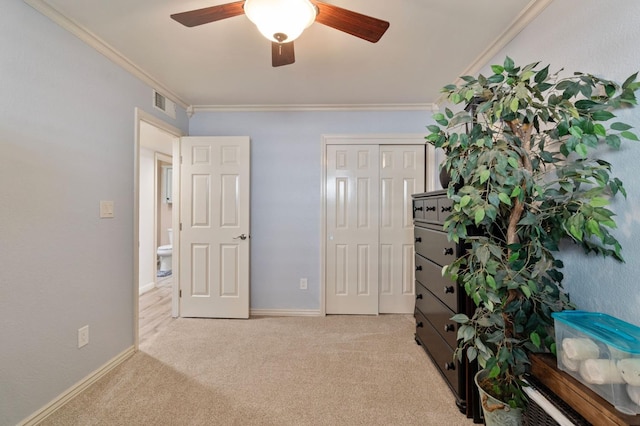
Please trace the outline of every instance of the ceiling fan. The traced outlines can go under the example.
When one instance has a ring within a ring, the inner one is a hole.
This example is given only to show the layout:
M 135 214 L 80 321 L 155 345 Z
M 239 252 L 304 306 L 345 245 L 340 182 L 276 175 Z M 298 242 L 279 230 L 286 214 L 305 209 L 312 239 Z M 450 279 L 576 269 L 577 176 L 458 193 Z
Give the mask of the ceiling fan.
M 295 63 L 294 46 L 293 42 L 313 21 L 344 32 L 370 42 L 375 43 L 380 39 L 389 27 L 389 22 L 378 19 L 319 1 L 313 0 L 243 0 L 224 4 L 175 14 L 170 15 L 172 19 L 188 27 L 192 27 L 244 14 L 256 25 L 262 34 L 272 42 L 272 66 L 276 67 Z

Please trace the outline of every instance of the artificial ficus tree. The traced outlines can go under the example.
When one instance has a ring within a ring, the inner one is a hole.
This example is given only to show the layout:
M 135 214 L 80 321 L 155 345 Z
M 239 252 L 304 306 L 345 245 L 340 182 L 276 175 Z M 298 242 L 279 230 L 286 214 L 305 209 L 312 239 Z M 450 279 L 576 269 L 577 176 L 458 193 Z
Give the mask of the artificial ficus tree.
M 551 312 L 573 308 L 562 287 L 562 262 L 556 258 L 561 240 L 567 239 L 583 247 L 585 251 L 623 261 L 620 244 L 611 232 L 616 226 L 613 213 L 608 207 L 611 197 L 626 195 L 623 183 L 611 174 L 611 164 L 594 156 L 603 144 L 617 150 L 623 140 L 638 141 L 629 124 L 617 120 L 613 110 L 636 106 L 635 92 L 640 86 L 634 74 L 621 84 L 589 74 L 577 72 L 564 77 L 534 63 L 519 68 L 508 56 L 502 65 L 494 65 L 490 76 L 464 76 L 462 84 L 446 86 L 442 89 L 450 103 L 465 105 L 465 109 L 455 113 L 449 108 L 433 116 L 437 124 L 428 126 L 427 141 L 447 154 L 443 164 L 451 178 L 447 194 L 454 202 L 454 210 L 443 225 L 450 240 L 466 244 L 466 253 L 442 271 L 462 285 L 478 307 L 471 318 L 461 314 L 453 318 L 459 323 L 457 356 L 478 360 L 480 366 L 489 370 L 490 394 L 515 407 L 523 407 L 527 401 L 522 390 L 522 376 L 528 369 L 530 351 L 555 350 Z

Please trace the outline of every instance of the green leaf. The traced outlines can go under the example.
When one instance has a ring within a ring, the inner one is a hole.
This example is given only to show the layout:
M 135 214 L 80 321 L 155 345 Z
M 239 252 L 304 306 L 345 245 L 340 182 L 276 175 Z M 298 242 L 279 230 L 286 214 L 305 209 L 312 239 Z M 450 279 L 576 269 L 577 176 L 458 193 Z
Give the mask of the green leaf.
M 455 104 L 459 104 L 463 100 L 462 96 L 458 93 L 454 93 L 450 96 L 450 100 Z
M 531 297 L 531 291 L 529 287 L 524 285 L 520 286 L 520 289 L 527 299 Z
M 535 82 L 539 84 L 541 83 L 547 78 L 549 70 L 549 66 L 547 65 L 546 67 L 539 71 L 536 75 L 534 79 Z
M 504 63 L 503 65 L 505 70 L 510 72 L 514 70 L 514 62 L 511 58 L 507 56 L 505 59 Z
M 482 208 L 478 208 L 475 213 L 475 224 L 477 225 L 481 223 L 485 216 L 485 210 Z
M 489 179 L 491 171 L 487 169 L 485 170 L 483 170 L 480 175 L 480 184 L 482 184 L 486 182 Z
M 468 195 L 464 195 L 460 200 L 459 204 L 460 204 L 461 207 L 466 207 L 464 206 L 468 205 L 471 200 L 471 197 Z
M 579 154 L 583 158 L 587 156 L 587 147 L 585 144 L 581 143 L 578 143 L 575 148 L 575 152 Z
M 515 169 L 519 169 L 520 167 L 518 160 L 513 157 L 509 157 L 507 161 L 508 161 L 509 165 Z
M 487 275 L 486 278 L 486 282 L 489 287 L 495 290 L 497 288 L 497 284 L 493 276 L 489 275 Z
M 426 127 L 430 132 L 435 133 L 439 133 L 441 128 L 435 125 L 430 125 Z
M 633 127 L 625 123 L 620 122 L 616 122 L 616 123 L 611 124 L 610 128 L 613 130 L 622 131 L 628 130 L 632 128 Z
M 538 348 L 540 348 L 541 344 L 541 339 L 538 333 L 536 332 L 532 332 L 530 335 L 530 339 L 533 344 Z
M 589 204 L 593 207 L 602 207 L 610 204 L 608 199 L 600 197 L 593 197 L 589 202 Z
M 513 98 L 510 104 L 510 108 L 512 112 L 517 112 L 517 111 L 519 107 L 519 99 L 517 98 Z
M 633 133 L 628 131 L 624 131 L 620 133 L 621 136 L 627 139 L 635 141 L 638 141 L 638 137 Z
M 595 125 L 594 123 L 594 134 L 598 135 L 603 137 L 606 136 L 606 131 L 605 127 L 601 124 L 600 123 L 596 123 Z
M 457 314 L 450 318 L 451 320 L 460 324 L 465 324 L 469 322 L 469 318 L 467 315 L 463 314 Z
M 510 206 L 512 204 L 511 201 L 510 197 L 507 194 L 503 193 L 499 193 L 498 196 L 501 201 L 505 204 Z
M 504 71 L 504 67 L 503 67 L 499 65 L 492 65 L 491 67 L 492 71 L 496 74 L 502 74 Z
M 501 369 L 500 368 L 498 365 L 495 365 L 490 371 L 488 377 L 489 378 L 495 378 L 499 376 L 500 374 Z
M 592 113 L 592 116 L 593 120 L 598 121 L 606 121 L 610 119 L 615 117 L 616 116 L 612 113 L 608 111 L 596 111 Z

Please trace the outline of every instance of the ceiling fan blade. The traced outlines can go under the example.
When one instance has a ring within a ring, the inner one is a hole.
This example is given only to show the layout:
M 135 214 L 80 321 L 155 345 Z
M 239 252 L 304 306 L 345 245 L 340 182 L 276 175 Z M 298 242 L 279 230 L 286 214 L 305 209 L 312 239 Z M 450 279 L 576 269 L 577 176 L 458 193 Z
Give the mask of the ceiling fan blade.
M 384 34 L 389 27 L 389 22 L 371 17 L 336 6 L 328 4 L 319 1 L 311 0 L 317 6 L 318 10 L 316 21 L 322 24 L 347 33 L 373 43 L 376 43 Z
M 291 42 L 283 43 L 272 42 L 272 66 L 277 67 L 291 64 L 295 63 L 294 44 L 292 40 Z
M 180 23 L 188 27 L 192 27 L 220 20 L 225 19 L 244 14 L 244 9 L 243 7 L 245 0 L 219 5 L 170 15 L 171 18 Z

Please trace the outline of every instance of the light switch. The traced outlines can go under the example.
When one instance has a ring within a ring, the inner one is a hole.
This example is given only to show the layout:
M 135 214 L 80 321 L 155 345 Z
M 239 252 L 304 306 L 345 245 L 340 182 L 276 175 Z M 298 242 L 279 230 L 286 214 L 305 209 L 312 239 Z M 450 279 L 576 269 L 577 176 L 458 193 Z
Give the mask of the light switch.
M 100 218 L 114 218 L 114 201 L 100 201 Z

